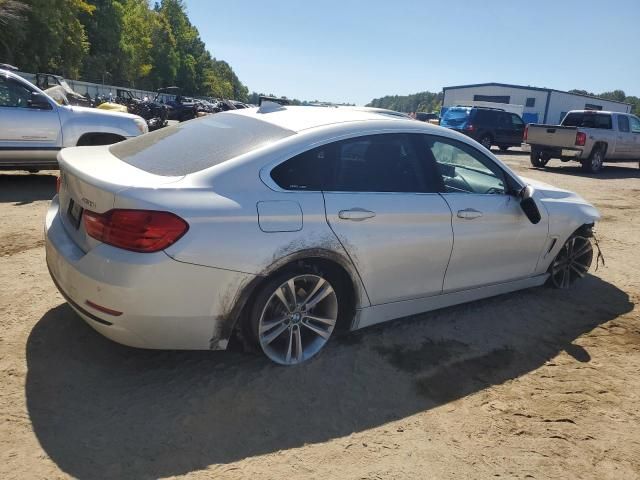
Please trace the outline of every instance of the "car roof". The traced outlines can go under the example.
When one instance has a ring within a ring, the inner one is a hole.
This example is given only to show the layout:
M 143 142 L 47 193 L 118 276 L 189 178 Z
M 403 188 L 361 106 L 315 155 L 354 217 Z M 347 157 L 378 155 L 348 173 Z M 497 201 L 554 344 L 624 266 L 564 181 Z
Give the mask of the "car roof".
M 249 116 L 294 132 L 298 132 L 319 127 L 349 122 L 358 122 L 372 120 L 386 120 L 390 122 L 406 122 L 413 125 L 415 120 L 408 118 L 406 120 L 400 117 L 391 116 L 382 112 L 371 110 L 363 110 L 356 108 L 347 108 L 304 106 L 284 106 L 264 101 L 260 108 L 250 108 L 235 110 L 233 114 Z

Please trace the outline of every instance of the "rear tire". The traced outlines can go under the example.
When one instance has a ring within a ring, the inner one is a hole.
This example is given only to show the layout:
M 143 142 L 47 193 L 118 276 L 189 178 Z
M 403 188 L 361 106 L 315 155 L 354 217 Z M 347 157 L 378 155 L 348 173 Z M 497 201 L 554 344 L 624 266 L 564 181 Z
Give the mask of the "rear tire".
M 481 137 L 479 141 L 481 145 L 485 147 L 488 150 L 490 150 L 492 145 L 492 138 L 490 135 L 486 134 Z
M 588 159 L 581 162 L 583 170 L 590 173 L 596 173 L 600 172 L 603 168 L 604 158 L 605 152 L 604 148 L 598 146 L 593 149 Z
M 532 149 L 530 155 L 530 162 L 532 166 L 538 168 L 544 168 L 550 159 L 547 155 L 543 155 L 540 151 L 536 149 Z
M 283 365 L 295 365 L 305 362 L 321 351 L 329 340 L 338 323 L 339 312 L 344 305 L 340 305 L 343 295 L 338 278 L 313 266 L 300 265 L 275 275 L 264 283 L 257 293 L 249 315 L 246 319 L 246 331 L 248 336 L 271 361 Z

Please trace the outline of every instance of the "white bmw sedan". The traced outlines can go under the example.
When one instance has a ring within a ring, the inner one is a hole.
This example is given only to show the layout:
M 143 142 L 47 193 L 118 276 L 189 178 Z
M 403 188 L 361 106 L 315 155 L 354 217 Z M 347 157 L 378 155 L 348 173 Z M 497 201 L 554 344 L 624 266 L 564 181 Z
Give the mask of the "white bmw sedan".
M 565 288 L 587 273 L 592 261 L 591 230 L 599 215 L 594 207 L 574 193 L 523 179 L 474 141 L 451 130 L 373 112 L 339 108 L 287 107 L 266 103 L 262 107 L 222 113 L 187 122 L 107 147 L 78 147 L 63 150 L 59 155 L 60 185 L 46 216 L 46 255 L 51 277 L 72 308 L 91 326 L 110 339 L 134 347 L 165 349 L 225 349 L 232 334 L 257 347 L 272 361 L 286 365 L 302 363 L 318 353 L 338 328 L 356 329 L 405 316 L 544 284 Z

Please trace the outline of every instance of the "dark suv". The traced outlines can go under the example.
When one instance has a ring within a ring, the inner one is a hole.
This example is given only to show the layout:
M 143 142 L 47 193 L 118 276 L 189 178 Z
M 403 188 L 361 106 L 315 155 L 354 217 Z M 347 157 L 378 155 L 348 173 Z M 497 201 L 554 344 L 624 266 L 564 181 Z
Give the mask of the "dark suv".
M 465 134 L 482 144 L 487 150 L 493 145 L 499 146 L 500 150 L 504 151 L 513 146 L 520 146 L 522 142 L 525 124 L 519 115 L 502 110 L 483 107 L 466 107 L 459 106 L 449 108 L 439 121 L 441 126 L 453 129 Z

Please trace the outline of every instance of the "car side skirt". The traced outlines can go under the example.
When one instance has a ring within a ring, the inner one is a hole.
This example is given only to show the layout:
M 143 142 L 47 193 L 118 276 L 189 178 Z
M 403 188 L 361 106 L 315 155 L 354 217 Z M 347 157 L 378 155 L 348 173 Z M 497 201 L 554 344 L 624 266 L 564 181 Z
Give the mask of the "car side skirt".
M 353 325 L 352 330 L 358 329 L 395 319 L 435 310 L 490 297 L 537 286 L 544 284 L 548 277 L 548 273 L 504 283 L 495 284 L 467 290 L 448 293 L 427 297 L 366 307 L 358 310 Z

